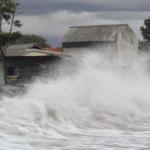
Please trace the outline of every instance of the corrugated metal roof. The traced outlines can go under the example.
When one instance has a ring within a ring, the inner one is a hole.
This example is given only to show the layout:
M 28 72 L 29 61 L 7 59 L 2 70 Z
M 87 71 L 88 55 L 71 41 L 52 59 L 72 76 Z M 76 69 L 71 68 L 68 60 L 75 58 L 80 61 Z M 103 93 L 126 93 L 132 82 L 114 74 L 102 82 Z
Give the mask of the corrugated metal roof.
M 46 56 L 57 56 L 63 54 L 59 52 L 53 52 L 48 50 L 44 50 L 40 49 L 42 50 L 36 49 L 31 48 L 33 47 L 33 44 L 25 44 L 23 45 L 16 45 L 10 46 L 6 52 L 6 57 L 31 57 Z
M 9 46 L 6 52 L 6 56 L 22 56 L 26 54 L 26 51 L 25 50 L 32 47 L 34 45 L 32 44 L 23 44 L 19 45 L 15 45 Z
M 117 29 L 121 27 L 121 28 L 124 27 L 122 28 L 130 27 L 126 24 L 120 24 L 118 25 L 103 25 L 87 26 L 76 26 L 70 27 L 69 31 L 66 33 L 63 39 L 63 43 L 68 42 L 81 42 L 92 41 L 90 42 L 95 41 L 93 42 L 98 41 L 114 41 L 116 39 L 117 31 L 118 31 Z

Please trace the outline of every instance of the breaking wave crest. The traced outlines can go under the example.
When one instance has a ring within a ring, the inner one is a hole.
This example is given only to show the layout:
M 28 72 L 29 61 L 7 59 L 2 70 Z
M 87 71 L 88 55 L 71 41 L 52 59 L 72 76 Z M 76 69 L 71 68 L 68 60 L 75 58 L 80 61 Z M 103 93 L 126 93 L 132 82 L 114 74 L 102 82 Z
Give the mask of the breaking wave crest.
M 12 98 L 5 96 L 4 95 L 0 103 L 0 144 L 4 150 L 9 149 L 13 150 L 17 149 L 37 149 L 41 150 L 52 149 L 67 149 L 92 148 L 94 149 L 86 137 L 91 137 L 98 138 L 103 135 L 104 141 L 109 141 L 104 139 L 113 135 L 113 138 L 116 132 L 123 132 L 128 131 L 128 133 L 135 131 L 138 132 L 143 132 L 149 130 L 150 118 L 150 78 L 148 71 L 147 59 L 142 57 L 138 57 L 135 62 L 128 66 L 113 64 L 107 58 L 102 56 L 98 51 L 93 52 L 88 52 L 81 55 L 73 55 L 65 59 L 63 64 L 60 65 L 57 71 L 60 75 L 60 78 L 52 79 L 50 77 L 46 79 L 38 79 L 28 87 L 27 92 L 22 95 L 19 95 Z M 71 144 L 75 137 L 77 142 L 79 136 L 83 136 L 81 143 Z M 96 144 L 95 148 L 105 148 L 109 146 Z M 73 73 L 67 73 L 70 71 L 75 71 Z M 67 143 L 67 139 L 72 140 Z M 83 147 L 82 142 L 86 143 Z M 116 135 L 121 138 L 120 134 Z

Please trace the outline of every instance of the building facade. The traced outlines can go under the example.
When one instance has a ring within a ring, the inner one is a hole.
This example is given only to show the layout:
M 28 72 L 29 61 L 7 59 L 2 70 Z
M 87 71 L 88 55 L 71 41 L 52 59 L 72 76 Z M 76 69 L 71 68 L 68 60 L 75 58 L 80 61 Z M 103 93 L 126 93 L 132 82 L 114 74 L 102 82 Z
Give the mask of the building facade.
M 49 68 L 49 64 L 53 64 L 60 59 L 62 54 L 61 52 L 57 52 L 46 50 L 41 49 L 37 48 L 32 44 L 25 44 L 23 45 L 14 45 L 9 47 L 6 53 L 5 60 L 6 64 L 6 83 L 11 84 L 19 83 L 23 83 L 29 81 L 35 77 L 41 75 L 41 74 L 45 74 L 50 72 Z M 0 85 L 5 85 L 4 70 L 1 62 L 0 65 Z
M 107 52 L 114 59 L 118 61 L 125 59 L 127 59 L 127 55 L 131 56 L 137 54 L 138 52 L 138 48 L 139 40 L 138 38 L 132 29 L 126 24 L 120 24 L 116 25 L 106 25 L 86 26 L 76 26 L 70 27 L 70 28 L 66 34 L 64 35 L 62 44 L 63 50 L 65 53 L 74 52 L 72 53 L 77 53 L 78 51 L 85 50 L 90 47 L 90 50 L 95 49 L 103 50 Z

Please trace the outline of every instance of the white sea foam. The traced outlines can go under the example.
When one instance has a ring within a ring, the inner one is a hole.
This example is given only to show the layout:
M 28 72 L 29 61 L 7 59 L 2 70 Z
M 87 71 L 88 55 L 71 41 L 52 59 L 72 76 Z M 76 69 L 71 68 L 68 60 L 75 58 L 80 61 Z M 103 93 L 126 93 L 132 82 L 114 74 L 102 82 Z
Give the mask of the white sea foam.
M 149 140 L 150 136 L 150 89 L 150 78 L 147 65 L 148 59 L 143 56 L 138 56 L 131 66 L 126 66 L 119 64 L 113 64 L 103 55 L 98 51 L 87 52 L 86 54 L 74 55 L 65 59 L 56 72 L 60 74 L 60 78 L 52 79 L 51 77 L 44 79 L 38 79 L 28 87 L 27 92 L 22 95 L 18 95 L 12 98 L 4 96 L 0 103 L 0 149 L 5 150 L 44 150 L 55 149 L 53 150 L 72 149 L 112 149 L 117 150 L 124 149 L 131 149 L 150 148 Z M 73 71 L 72 75 L 69 71 Z

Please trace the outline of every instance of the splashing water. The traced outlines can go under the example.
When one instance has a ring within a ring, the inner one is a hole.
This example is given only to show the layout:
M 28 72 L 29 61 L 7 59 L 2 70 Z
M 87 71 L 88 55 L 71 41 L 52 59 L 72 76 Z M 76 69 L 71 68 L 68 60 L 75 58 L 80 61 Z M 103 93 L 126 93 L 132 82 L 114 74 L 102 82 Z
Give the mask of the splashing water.
M 77 150 L 97 150 L 101 149 L 110 150 L 117 150 L 126 149 L 130 150 L 145 149 L 150 149 L 150 91 L 150 77 L 147 70 L 146 59 L 137 58 L 135 63 L 130 66 L 124 66 L 111 64 L 108 59 L 104 57 L 97 51 L 93 52 L 87 52 L 81 55 L 68 57 L 58 68 L 57 73 L 61 74 L 61 78 L 51 79 L 52 78 L 41 80 L 39 79 L 30 85 L 25 94 L 11 98 L 4 96 L 0 102 L 0 149 L 5 150 L 72 150 L 70 149 Z

